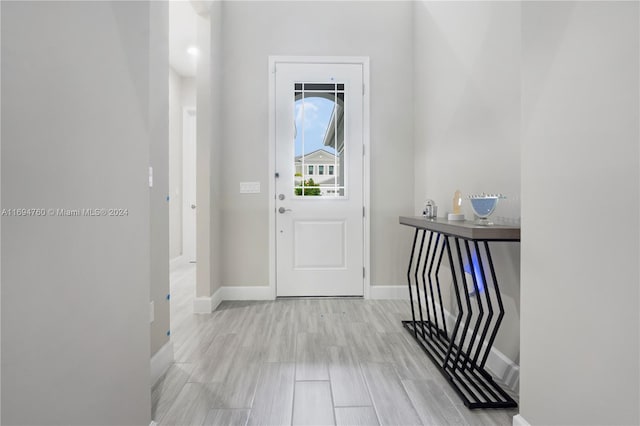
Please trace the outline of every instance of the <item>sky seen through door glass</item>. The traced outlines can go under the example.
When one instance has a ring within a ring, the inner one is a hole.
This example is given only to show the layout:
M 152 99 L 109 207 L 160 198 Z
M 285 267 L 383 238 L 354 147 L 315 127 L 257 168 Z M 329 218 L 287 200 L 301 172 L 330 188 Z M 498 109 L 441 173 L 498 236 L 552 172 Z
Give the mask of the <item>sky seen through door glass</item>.
M 295 102 L 295 116 L 296 136 L 294 145 L 295 147 L 295 156 L 302 156 L 302 147 L 303 129 L 304 131 L 304 154 L 310 153 L 319 149 L 323 149 L 335 155 L 336 153 L 334 148 L 323 144 L 326 131 L 329 124 L 334 106 L 334 102 L 320 97 L 306 97 Z

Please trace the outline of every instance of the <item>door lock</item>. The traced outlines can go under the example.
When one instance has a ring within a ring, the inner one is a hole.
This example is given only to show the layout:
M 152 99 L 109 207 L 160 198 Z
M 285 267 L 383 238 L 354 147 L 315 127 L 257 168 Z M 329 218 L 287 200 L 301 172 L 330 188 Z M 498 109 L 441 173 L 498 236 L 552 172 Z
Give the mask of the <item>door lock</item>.
M 285 195 L 283 194 L 279 194 L 278 199 L 282 201 L 283 200 L 285 199 Z

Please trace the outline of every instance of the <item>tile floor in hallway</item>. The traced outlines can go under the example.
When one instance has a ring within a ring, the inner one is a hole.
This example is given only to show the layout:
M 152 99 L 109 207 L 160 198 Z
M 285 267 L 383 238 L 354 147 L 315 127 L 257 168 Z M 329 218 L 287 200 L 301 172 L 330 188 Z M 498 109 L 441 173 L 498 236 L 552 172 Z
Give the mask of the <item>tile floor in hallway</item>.
M 195 265 L 186 265 L 172 272 L 171 324 L 176 362 L 152 389 L 153 419 L 160 425 L 417 425 L 511 425 L 516 410 L 468 410 L 420 348 L 400 325 L 410 314 L 409 302 L 350 299 L 307 299 L 246 302 L 224 302 L 211 314 L 192 314 L 195 274 Z

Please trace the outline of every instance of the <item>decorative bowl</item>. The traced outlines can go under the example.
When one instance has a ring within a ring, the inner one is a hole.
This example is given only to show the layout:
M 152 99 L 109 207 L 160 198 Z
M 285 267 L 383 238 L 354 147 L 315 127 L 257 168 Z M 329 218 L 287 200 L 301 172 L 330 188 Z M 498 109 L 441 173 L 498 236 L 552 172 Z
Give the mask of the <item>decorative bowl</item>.
M 492 225 L 488 218 L 494 211 L 500 199 L 505 199 L 506 196 L 499 194 L 485 194 L 483 193 L 479 195 L 471 195 L 468 197 L 471 203 L 472 209 L 477 217 L 476 224 L 483 225 Z

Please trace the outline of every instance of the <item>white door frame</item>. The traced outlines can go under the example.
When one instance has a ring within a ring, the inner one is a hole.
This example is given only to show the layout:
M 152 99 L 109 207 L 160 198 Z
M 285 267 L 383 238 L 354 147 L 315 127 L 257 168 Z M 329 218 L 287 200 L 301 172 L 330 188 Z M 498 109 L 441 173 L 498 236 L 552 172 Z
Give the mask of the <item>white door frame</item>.
M 308 64 L 361 64 L 363 71 L 363 127 L 362 132 L 364 149 L 363 164 L 363 201 L 364 205 L 363 232 L 363 248 L 365 273 L 364 278 L 364 298 L 368 299 L 370 295 L 370 200 L 370 111 L 369 82 L 369 57 L 340 56 L 336 57 L 324 56 L 269 56 L 269 95 L 268 99 L 269 105 L 269 159 L 269 176 L 268 180 L 269 212 L 269 292 L 274 300 L 276 296 L 276 205 L 275 170 L 276 131 L 275 114 L 275 69 L 277 63 Z

